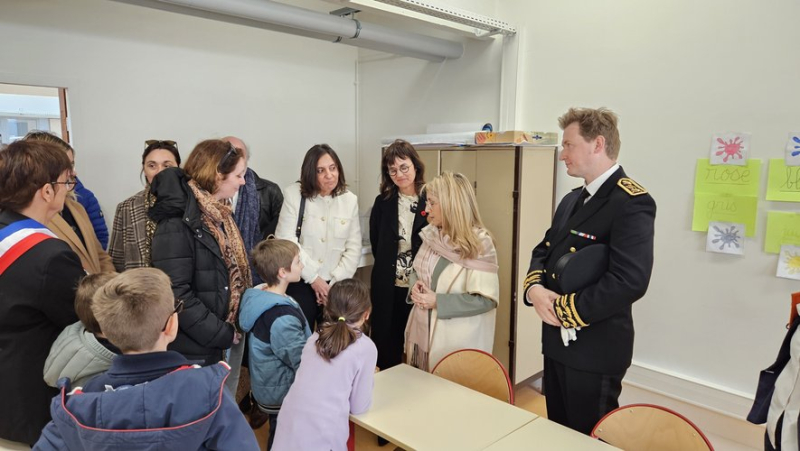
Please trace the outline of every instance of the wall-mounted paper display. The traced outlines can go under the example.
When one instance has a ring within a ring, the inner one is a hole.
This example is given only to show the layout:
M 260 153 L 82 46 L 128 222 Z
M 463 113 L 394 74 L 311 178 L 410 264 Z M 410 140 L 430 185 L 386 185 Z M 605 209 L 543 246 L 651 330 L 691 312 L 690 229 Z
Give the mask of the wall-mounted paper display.
M 731 165 L 744 166 L 749 157 L 750 143 L 750 133 L 741 133 L 729 132 L 727 133 L 719 133 L 712 136 L 710 151 L 710 158 L 711 164 L 720 165 Z
M 800 280 L 800 246 L 784 245 L 780 249 L 780 253 L 776 276 L 779 277 L 791 279 Z
M 774 201 L 800 202 L 800 166 L 787 166 L 784 159 L 769 159 L 769 170 L 766 199 Z
M 751 237 L 755 236 L 756 228 L 757 205 L 758 199 L 754 196 L 742 196 L 726 194 L 695 192 L 692 231 L 708 232 L 711 222 L 721 222 L 743 224 L 746 236 Z
M 744 232 L 745 228 L 744 224 L 717 222 L 709 222 L 706 247 L 706 251 L 711 252 L 738 255 L 744 255 Z
M 717 193 L 721 194 L 725 193 L 746 196 L 758 196 L 760 183 L 761 160 L 755 159 L 748 160 L 745 166 L 714 165 L 710 163 L 709 159 L 698 159 L 695 183 L 695 192 Z
M 795 245 L 800 246 L 800 213 L 777 211 L 769 211 L 767 215 L 766 237 L 764 251 L 769 253 L 779 254 L 781 245 Z
M 786 166 L 800 166 L 800 132 L 793 132 L 789 134 L 785 150 L 785 162 Z

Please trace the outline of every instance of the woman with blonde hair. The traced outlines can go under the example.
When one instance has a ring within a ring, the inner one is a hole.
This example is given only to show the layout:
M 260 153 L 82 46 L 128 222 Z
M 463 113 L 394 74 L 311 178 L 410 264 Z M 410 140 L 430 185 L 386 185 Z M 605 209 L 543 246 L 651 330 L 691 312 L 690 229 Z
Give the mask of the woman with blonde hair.
M 441 358 L 458 349 L 471 348 L 492 353 L 495 325 L 496 309 L 499 298 L 499 284 L 497 255 L 492 236 L 483 224 L 477 206 L 475 194 L 470 181 L 462 174 L 445 172 L 424 186 L 423 192 L 427 197 L 426 213 L 429 224 L 420 233 L 422 244 L 414 261 L 409 300 L 414 304 L 406 328 L 406 362 L 425 371 L 430 371 Z

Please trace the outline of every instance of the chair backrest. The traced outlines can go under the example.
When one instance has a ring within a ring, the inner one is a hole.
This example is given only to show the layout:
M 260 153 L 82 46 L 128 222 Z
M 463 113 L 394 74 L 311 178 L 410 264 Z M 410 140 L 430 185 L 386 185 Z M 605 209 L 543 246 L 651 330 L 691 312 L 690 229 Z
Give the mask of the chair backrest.
M 508 403 L 513 404 L 514 400 L 513 386 L 503 365 L 492 355 L 476 349 L 463 349 L 449 354 L 437 363 L 432 372 L 435 375 Z
M 691 421 L 679 414 L 664 407 L 647 404 L 631 404 L 614 410 L 602 418 L 595 426 L 591 435 L 624 450 L 669 451 L 713 451 L 713 447 L 705 436 Z

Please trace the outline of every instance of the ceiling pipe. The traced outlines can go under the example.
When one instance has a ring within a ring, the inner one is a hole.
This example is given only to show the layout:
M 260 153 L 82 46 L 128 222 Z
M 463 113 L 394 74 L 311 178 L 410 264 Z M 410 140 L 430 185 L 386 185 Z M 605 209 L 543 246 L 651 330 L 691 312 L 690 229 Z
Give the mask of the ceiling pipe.
M 163 3 L 167 3 L 229 16 L 257 21 L 301 31 L 297 34 L 308 36 L 308 32 L 330 36 L 332 41 L 434 61 L 460 58 L 465 50 L 462 43 L 397 30 L 373 24 L 363 23 L 355 19 L 326 14 L 268 0 L 157 0 Z

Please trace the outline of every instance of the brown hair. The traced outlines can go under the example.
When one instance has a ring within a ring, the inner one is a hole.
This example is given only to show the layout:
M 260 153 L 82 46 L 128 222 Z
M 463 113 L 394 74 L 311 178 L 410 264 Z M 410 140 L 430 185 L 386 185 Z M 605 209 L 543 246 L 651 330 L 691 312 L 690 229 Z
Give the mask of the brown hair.
M 334 197 L 345 192 L 347 186 L 346 184 L 344 170 L 336 152 L 328 144 L 319 144 L 310 148 L 305 155 L 301 168 L 300 185 L 301 196 L 305 198 L 310 198 L 315 196 L 320 191 L 317 185 L 317 164 L 320 158 L 325 155 L 330 155 L 337 167 L 338 171 L 338 182 L 331 195 Z
M 381 167 L 381 176 L 380 191 L 384 198 L 388 199 L 393 195 L 397 194 L 398 188 L 389 175 L 389 166 L 395 163 L 396 159 L 409 159 L 414 166 L 416 174 L 414 182 L 416 194 L 420 192 L 425 182 L 424 177 L 425 166 L 414 147 L 409 142 L 399 139 L 393 142 L 383 153 Z
M 203 141 L 196 145 L 187 159 L 184 170 L 189 179 L 193 179 L 204 190 L 212 194 L 217 190 L 217 172 L 225 178 L 234 170 L 239 161 L 243 156 L 243 151 L 222 140 L 213 139 Z
M 327 361 L 333 359 L 359 338 L 362 333 L 360 329 L 355 328 L 354 324 L 361 320 L 365 312 L 372 309 L 368 287 L 358 279 L 346 279 L 335 283 L 328 293 L 328 300 L 324 309 L 324 321 L 318 328 L 319 337 L 316 342 L 317 353 Z
M 101 329 L 99 324 L 92 311 L 93 296 L 98 289 L 118 275 L 116 272 L 107 272 L 105 273 L 97 273 L 88 275 L 82 278 L 78 285 L 75 296 L 75 301 L 74 305 L 76 314 L 86 330 L 94 334 L 101 333 Z
M 618 128 L 618 116 L 607 108 L 602 107 L 598 109 L 582 108 L 571 108 L 563 115 L 559 119 L 559 125 L 562 130 L 574 123 L 578 124 L 580 135 L 587 141 L 592 140 L 601 135 L 605 138 L 605 152 L 609 159 L 616 160 L 618 156 L 621 144 Z
M 252 252 L 252 258 L 253 264 L 258 274 L 268 286 L 276 286 L 280 281 L 278 275 L 280 268 L 291 271 L 292 262 L 299 253 L 299 247 L 292 241 L 281 239 L 269 239 L 262 241 L 256 245 Z
M 25 135 L 22 139 L 26 141 L 42 141 L 51 143 L 56 145 L 65 152 L 71 151 L 75 154 L 74 148 L 64 140 L 51 132 L 38 130 L 32 130 Z
M 57 145 L 42 141 L 30 141 L 20 140 L 10 144 L 0 151 L 0 209 L 18 212 L 30 205 L 37 191 L 47 184 L 56 182 L 65 171 L 71 171 L 71 164 L 66 154 Z M 54 191 L 67 188 L 58 184 L 53 184 Z
M 151 268 L 136 268 L 125 271 L 101 287 L 93 297 L 92 310 L 105 336 L 124 353 L 147 351 L 153 349 L 174 308 L 174 300 L 169 277 L 159 269 Z

